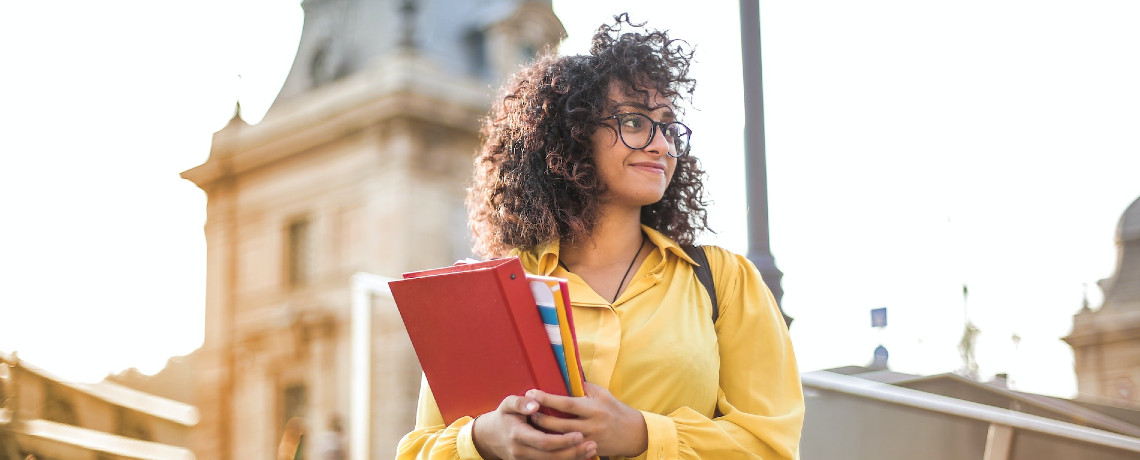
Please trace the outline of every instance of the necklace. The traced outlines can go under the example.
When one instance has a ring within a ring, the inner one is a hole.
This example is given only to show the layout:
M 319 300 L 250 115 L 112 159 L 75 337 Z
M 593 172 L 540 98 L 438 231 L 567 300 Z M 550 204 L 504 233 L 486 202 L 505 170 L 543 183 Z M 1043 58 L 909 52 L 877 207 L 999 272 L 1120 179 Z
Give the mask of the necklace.
M 615 302 L 621 292 L 621 288 L 633 267 L 641 252 L 645 244 L 646 236 L 642 231 L 642 239 L 637 252 L 631 261 L 617 288 L 613 299 L 611 303 Z M 569 272 L 569 268 L 560 260 L 558 260 L 558 264 L 564 269 Z
M 631 261 L 617 288 L 617 290 L 611 303 L 615 303 L 621 291 L 622 286 L 624 283 L 629 273 L 637 259 L 640 255 L 640 253 L 644 246 L 646 237 L 644 233 L 641 233 L 643 237 L 641 241 L 637 252 L 634 257 Z

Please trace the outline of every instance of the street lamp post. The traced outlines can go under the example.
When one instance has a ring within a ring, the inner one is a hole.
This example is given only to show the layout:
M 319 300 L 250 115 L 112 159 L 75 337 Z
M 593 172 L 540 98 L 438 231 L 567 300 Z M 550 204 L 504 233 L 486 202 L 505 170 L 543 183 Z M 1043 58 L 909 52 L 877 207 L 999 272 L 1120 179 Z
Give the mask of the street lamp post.
M 784 313 L 782 307 L 783 290 L 781 284 L 783 274 L 776 266 L 770 249 L 768 211 L 762 74 L 759 0 L 740 0 L 740 11 L 745 105 L 745 154 L 749 247 L 747 257 L 755 264 L 780 307 L 786 324 L 790 326 L 792 318 Z

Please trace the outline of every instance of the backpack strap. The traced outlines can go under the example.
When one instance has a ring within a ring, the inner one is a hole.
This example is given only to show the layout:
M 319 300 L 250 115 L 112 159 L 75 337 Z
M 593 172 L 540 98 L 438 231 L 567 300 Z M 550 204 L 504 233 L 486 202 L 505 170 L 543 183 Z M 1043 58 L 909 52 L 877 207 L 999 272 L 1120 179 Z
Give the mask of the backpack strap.
M 712 320 L 714 324 L 719 316 L 719 310 L 714 282 L 710 265 L 702 246 L 698 245 L 684 245 L 682 247 L 686 254 L 699 265 L 693 268 L 698 279 L 704 287 L 710 298 L 712 306 Z

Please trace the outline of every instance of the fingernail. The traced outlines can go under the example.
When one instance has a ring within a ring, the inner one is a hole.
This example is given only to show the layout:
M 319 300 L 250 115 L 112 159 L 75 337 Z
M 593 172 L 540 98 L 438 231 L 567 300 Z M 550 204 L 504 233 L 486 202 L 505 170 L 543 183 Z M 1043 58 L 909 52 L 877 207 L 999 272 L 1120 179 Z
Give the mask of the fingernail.
M 528 411 L 533 411 L 537 409 L 539 405 L 537 402 L 533 401 L 530 402 L 525 405 L 525 409 Z
M 535 394 L 536 390 L 531 389 L 533 390 L 528 390 L 525 394 L 525 396 L 530 397 L 535 397 Z

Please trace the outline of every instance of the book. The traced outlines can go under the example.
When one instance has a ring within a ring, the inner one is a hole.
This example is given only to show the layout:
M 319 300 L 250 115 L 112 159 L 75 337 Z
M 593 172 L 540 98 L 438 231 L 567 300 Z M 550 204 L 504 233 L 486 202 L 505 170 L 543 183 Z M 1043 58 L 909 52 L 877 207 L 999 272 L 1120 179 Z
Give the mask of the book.
M 561 344 L 555 351 L 561 361 L 560 367 L 567 384 L 568 390 L 571 396 L 586 396 L 584 385 L 585 378 L 578 352 L 576 334 L 573 321 L 573 311 L 569 293 L 568 283 L 567 279 L 546 276 L 532 275 L 527 274 L 537 303 L 542 310 L 548 312 L 549 301 L 553 301 L 556 318 L 550 321 L 548 313 L 543 315 L 544 321 L 547 325 L 548 335 L 553 346 L 555 342 Z M 551 333 L 549 326 L 556 320 L 558 329 L 556 339 Z M 600 456 L 595 456 L 590 460 L 600 460 Z M 545 294 L 548 289 L 550 293 L 549 297 Z M 536 289 L 544 286 L 546 289 Z
M 450 424 L 464 416 L 475 416 L 494 410 L 508 395 L 521 395 L 533 388 L 552 394 L 565 396 L 569 394 L 521 262 L 514 257 L 406 273 L 401 280 L 389 282 L 393 297 L 445 423 Z M 544 413 L 565 417 L 569 415 L 542 407 Z
M 544 313 L 543 319 L 547 326 L 548 335 L 555 348 L 555 354 L 560 360 L 559 365 L 570 396 L 585 396 L 584 383 L 585 379 L 578 353 L 576 335 L 573 324 L 573 313 L 569 296 L 568 282 L 564 279 L 546 276 L 528 275 L 536 302 Z M 551 331 L 551 325 L 557 327 L 556 331 Z
M 527 278 L 544 326 L 567 390 L 569 393 L 570 384 L 565 351 L 560 326 L 560 316 L 555 305 L 555 292 L 542 280 L 534 279 L 532 275 L 528 275 Z
M 571 375 L 577 375 L 577 379 L 571 377 L 570 396 L 582 397 L 587 396 L 584 385 L 586 381 L 577 344 L 576 330 L 574 326 L 572 305 L 569 294 L 568 280 L 564 279 L 559 279 L 561 297 L 556 297 L 556 300 L 561 300 L 558 309 L 562 323 L 561 330 L 564 340 L 568 340 L 571 344 L 567 353 L 567 360 L 568 370 Z

